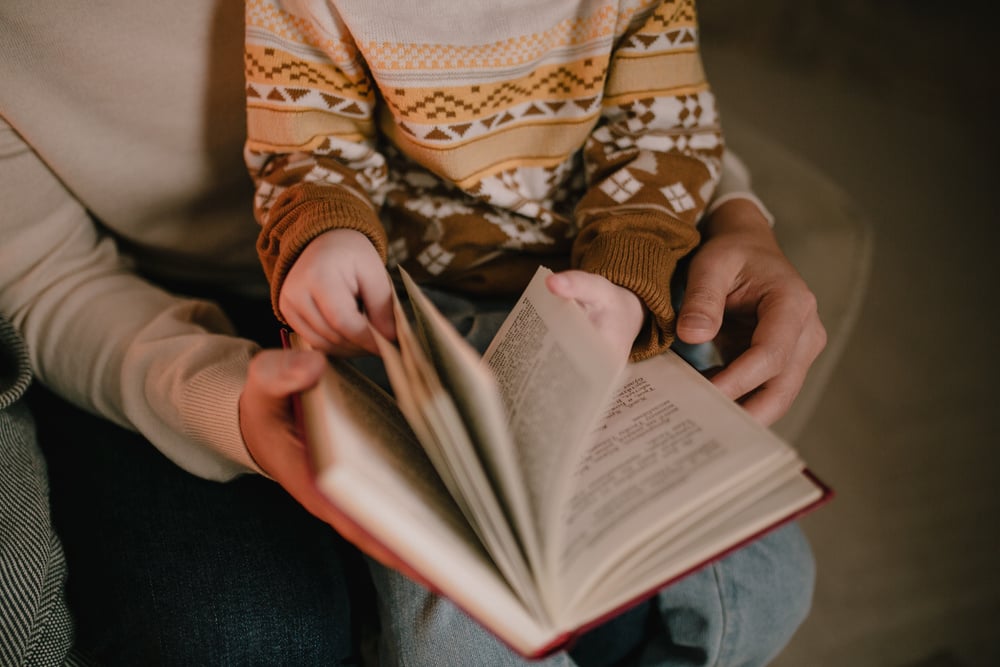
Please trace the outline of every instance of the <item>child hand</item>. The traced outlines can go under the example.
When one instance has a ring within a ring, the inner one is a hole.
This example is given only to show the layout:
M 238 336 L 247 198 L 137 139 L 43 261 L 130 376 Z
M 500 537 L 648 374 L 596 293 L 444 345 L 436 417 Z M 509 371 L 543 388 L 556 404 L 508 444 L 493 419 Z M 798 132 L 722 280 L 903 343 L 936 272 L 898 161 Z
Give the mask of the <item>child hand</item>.
M 287 323 L 313 347 L 328 353 L 347 356 L 378 352 L 368 327 L 368 321 L 389 340 L 395 340 L 395 331 L 391 298 L 392 288 L 389 276 L 376 249 L 365 235 L 353 230 L 337 229 L 322 234 L 310 242 L 288 273 L 279 293 L 279 308 Z
M 573 299 L 580 304 L 601 335 L 617 350 L 627 357 L 646 317 L 646 308 L 640 299 L 631 291 L 615 284 L 598 275 L 578 270 L 571 270 L 553 274 L 547 278 L 546 285 L 553 294 L 566 298 Z

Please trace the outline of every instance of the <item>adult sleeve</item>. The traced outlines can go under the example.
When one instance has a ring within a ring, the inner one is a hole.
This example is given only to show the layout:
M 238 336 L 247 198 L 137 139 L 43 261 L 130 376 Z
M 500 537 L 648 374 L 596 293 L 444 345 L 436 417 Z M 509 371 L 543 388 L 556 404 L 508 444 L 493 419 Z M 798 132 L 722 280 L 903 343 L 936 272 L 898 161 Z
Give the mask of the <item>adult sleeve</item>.
M 697 225 L 717 182 L 723 145 L 714 99 L 704 75 L 699 50 L 694 0 L 664 1 L 624 36 L 612 55 L 602 117 L 583 150 L 589 187 L 574 212 L 580 230 L 573 247 L 572 265 L 601 275 L 637 294 L 650 311 L 648 323 L 632 348 L 633 360 L 658 354 L 669 346 L 673 339 L 674 315 L 670 298 L 670 283 L 678 260 L 692 250 L 699 241 Z
M 773 215 L 763 202 L 753 193 L 751 176 L 747 166 L 735 153 L 727 148 L 723 156 L 721 174 L 717 188 L 705 212 L 705 218 L 728 201 L 739 199 L 747 201 L 756 206 L 769 226 L 773 228 L 776 220 Z
M 248 453 L 239 428 L 238 401 L 255 344 L 234 336 L 230 323 L 216 306 L 206 302 L 177 298 L 136 275 L 118 252 L 113 239 L 101 231 L 78 200 L 10 126 L 0 119 L 0 233 L 0 311 L 9 317 L 26 342 L 37 378 L 62 397 L 80 407 L 141 433 L 178 466 L 205 478 L 223 480 L 245 472 L 259 470 Z

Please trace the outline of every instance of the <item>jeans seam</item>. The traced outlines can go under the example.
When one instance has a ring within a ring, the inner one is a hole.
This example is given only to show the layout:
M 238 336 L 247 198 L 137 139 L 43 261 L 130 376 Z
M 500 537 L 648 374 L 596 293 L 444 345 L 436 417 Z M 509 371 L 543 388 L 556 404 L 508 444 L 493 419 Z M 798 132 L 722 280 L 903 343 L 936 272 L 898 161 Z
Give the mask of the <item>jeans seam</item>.
M 713 577 L 716 583 L 716 588 L 720 612 L 720 630 L 716 647 L 715 658 L 711 663 L 712 667 L 719 667 L 721 662 L 724 639 L 726 635 L 728 623 L 727 611 L 724 599 L 723 590 L 723 584 L 721 570 L 717 563 L 711 565 Z

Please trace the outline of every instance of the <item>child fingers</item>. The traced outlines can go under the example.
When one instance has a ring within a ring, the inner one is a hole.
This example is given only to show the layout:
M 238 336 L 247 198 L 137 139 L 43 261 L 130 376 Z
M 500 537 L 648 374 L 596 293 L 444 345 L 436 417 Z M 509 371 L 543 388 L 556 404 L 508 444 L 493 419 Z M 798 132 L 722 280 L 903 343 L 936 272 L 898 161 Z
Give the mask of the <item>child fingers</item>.
M 607 297 L 607 291 L 614 286 L 601 276 L 583 271 L 577 270 L 569 270 L 553 274 L 547 278 L 546 285 L 552 293 L 563 298 L 572 299 L 586 307 Z
M 395 319 L 392 303 L 392 286 L 387 273 L 380 265 L 378 269 L 362 276 L 359 284 L 360 300 L 363 305 L 365 314 L 375 329 L 389 340 L 395 340 Z
M 355 356 L 364 353 L 364 349 L 359 346 L 341 333 L 336 326 L 331 324 L 320 311 L 319 305 L 311 299 L 301 307 L 285 309 L 283 313 L 288 324 L 312 347 L 327 353 L 342 356 Z
M 366 316 L 362 311 L 357 298 L 352 293 L 344 292 L 324 294 L 321 298 L 313 298 L 314 310 L 309 311 L 315 313 L 319 321 L 310 320 L 325 337 L 336 346 L 336 353 L 344 355 L 356 355 L 375 351 L 375 345 L 367 326 Z

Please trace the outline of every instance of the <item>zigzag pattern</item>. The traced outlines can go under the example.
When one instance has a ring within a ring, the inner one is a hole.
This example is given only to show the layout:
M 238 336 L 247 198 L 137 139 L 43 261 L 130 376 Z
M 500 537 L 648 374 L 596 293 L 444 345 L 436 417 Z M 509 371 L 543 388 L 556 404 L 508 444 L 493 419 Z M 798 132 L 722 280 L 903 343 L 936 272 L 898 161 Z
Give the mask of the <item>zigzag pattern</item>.
M 398 89 L 386 99 L 392 110 L 404 119 L 416 116 L 429 120 L 457 118 L 462 111 L 465 118 L 475 118 L 491 111 L 507 107 L 521 100 L 544 100 L 546 104 L 556 106 L 565 104 L 569 98 L 588 96 L 592 97 L 603 90 L 606 68 L 602 66 L 596 69 L 591 59 L 582 63 L 582 68 L 596 71 L 588 75 L 581 75 L 569 67 L 559 67 L 540 75 L 534 71 L 522 80 L 506 81 L 492 86 L 484 84 L 473 86 L 463 91 L 453 90 L 434 90 L 404 104 L 402 100 L 413 95 L 413 90 Z M 490 90 L 483 98 L 484 89 Z
M 696 10 L 693 0 L 677 0 L 662 3 L 648 20 L 644 31 L 662 31 L 678 24 L 685 24 L 694 25 L 696 21 Z
M 525 120 L 536 121 L 540 120 L 573 119 L 585 118 L 599 112 L 601 95 L 597 95 L 587 98 L 568 101 L 540 102 L 527 102 L 488 117 L 467 122 L 448 124 L 421 124 L 410 122 L 400 122 L 399 127 L 412 136 L 429 141 L 445 141 L 468 140 L 496 130 L 502 126 Z
M 695 48 L 698 41 L 697 32 L 692 26 L 673 30 L 663 33 L 650 34 L 646 33 L 640 33 L 633 35 L 622 45 L 621 50 L 650 53 L 675 51 L 680 49 Z
M 266 100 L 269 106 L 299 109 L 305 108 L 325 110 L 356 119 L 364 119 L 370 116 L 372 112 L 371 105 L 354 99 L 344 98 L 314 89 L 282 86 L 269 86 L 258 83 L 249 83 L 246 87 L 246 95 L 249 100 Z
M 280 83 L 294 82 L 327 88 L 335 91 L 352 92 L 359 98 L 368 99 L 373 92 L 368 78 L 362 78 L 357 81 L 353 81 L 343 76 L 329 76 L 320 68 L 302 60 L 280 60 L 275 49 L 268 48 L 263 50 L 265 57 L 273 57 L 275 62 L 264 62 L 248 49 L 245 56 L 246 78 L 251 81 L 266 80 L 275 80 Z
M 50 664 L 81 665 L 76 653 L 68 655 L 73 641 L 73 624 L 66 601 L 64 589 L 67 571 L 62 547 L 52 525 L 44 458 L 36 440 L 34 427 L 23 396 L 32 381 L 28 351 L 13 325 L 4 317 L 0 317 L 0 469 L 0 665 Z

